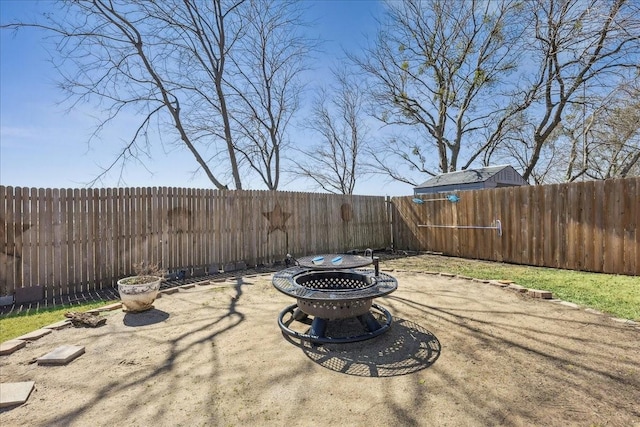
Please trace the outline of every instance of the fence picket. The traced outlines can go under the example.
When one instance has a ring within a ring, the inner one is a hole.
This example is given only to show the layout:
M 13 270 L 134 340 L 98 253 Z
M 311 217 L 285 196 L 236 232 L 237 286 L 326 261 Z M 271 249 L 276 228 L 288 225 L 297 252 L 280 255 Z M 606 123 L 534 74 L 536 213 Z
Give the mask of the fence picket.
M 31 221 L 31 199 L 30 188 L 23 188 L 22 201 L 22 237 L 21 241 L 22 245 L 21 255 L 22 267 L 22 286 L 33 286 L 33 281 L 32 277 L 33 271 L 29 261 L 32 248 L 36 243 L 32 240 L 33 227 Z
M 80 233 L 81 237 L 85 239 L 81 249 L 84 262 L 82 267 L 83 273 L 83 291 L 91 288 L 95 289 L 96 277 L 96 253 L 97 249 L 96 234 L 96 221 L 98 206 L 99 191 L 95 189 L 91 189 L 86 191 L 81 191 L 81 196 L 86 196 L 86 229 Z
M 22 188 L 16 187 L 14 190 L 14 217 L 15 225 L 13 228 L 13 235 L 15 247 L 13 252 L 16 265 L 13 280 L 15 280 L 16 286 L 25 286 L 23 279 L 24 264 L 23 263 L 24 259 L 22 255 L 23 251 L 23 236 L 25 228 L 25 224 L 22 209 L 22 201 L 23 197 L 22 192 Z
M 636 177 L 634 181 L 634 185 L 628 190 L 628 194 L 630 206 L 630 215 L 631 221 L 628 225 L 629 233 L 629 245 L 634 249 L 628 248 L 630 254 L 632 250 L 635 252 L 635 256 L 630 256 L 630 261 L 627 270 L 628 274 L 633 274 L 640 275 L 640 223 L 640 177 Z
M 566 251 L 565 256 L 567 268 L 574 268 L 578 265 L 577 248 L 579 240 L 578 237 L 578 230 L 579 226 L 578 221 L 579 216 L 576 210 L 568 210 L 568 211 L 565 217 L 566 229 Z M 566 184 L 567 192 L 567 206 L 573 206 L 578 200 L 578 185 L 573 185 L 567 186 Z
M 69 278 L 69 251 L 72 247 L 69 242 L 69 228 L 68 219 L 72 214 L 74 212 L 68 212 L 67 207 L 67 189 L 60 189 L 59 198 L 59 222 L 60 232 L 59 250 L 60 256 L 59 260 L 60 270 L 60 285 L 63 294 L 68 294 L 73 293 L 73 287 Z
M 67 195 L 67 208 L 71 215 L 67 221 L 67 231 L 70 248 L 69 255 L 70 259 L 69 264 L 69 280 L 74 288 L 74 292 L 81 292 L 84 288 L 84 277 L 86 273 L 85 267 L 89 258 L 86 255 L 87 241 L 87 211 L 88 197 L 86 188 L 82 193 L 79 189 L 69 189 Z
M 580 202 L 582 205 L 581 226 L 582 232 L 582 240 L 581 245 L 583 249 L 581 253 L 583 261 L 583 268 L 587 271 L 595 271 L 593 247 L 595 238 L 594 235 L 594 227 L 595 197 L 595 190 L 594 181 L 584 182 L 582 197 Z

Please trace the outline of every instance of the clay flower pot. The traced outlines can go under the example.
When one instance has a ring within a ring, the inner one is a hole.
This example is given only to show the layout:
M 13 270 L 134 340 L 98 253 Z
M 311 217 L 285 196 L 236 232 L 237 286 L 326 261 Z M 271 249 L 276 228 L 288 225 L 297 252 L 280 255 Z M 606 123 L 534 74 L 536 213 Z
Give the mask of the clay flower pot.
M 118 280 L 118 289 L 124 311 L 129 312 L 139 312 L 151 309 L 152 305 L 156 298 L 162 281 L 162 277 L 152 276 L 133 276 Z

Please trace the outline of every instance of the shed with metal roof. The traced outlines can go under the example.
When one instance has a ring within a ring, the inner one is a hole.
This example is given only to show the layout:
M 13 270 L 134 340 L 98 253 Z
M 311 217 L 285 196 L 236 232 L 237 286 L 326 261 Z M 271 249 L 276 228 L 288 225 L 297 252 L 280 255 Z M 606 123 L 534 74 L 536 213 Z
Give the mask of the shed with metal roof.
M 442 174 L 432 178 L 415 187 L 414 186 L 414 195 L 445 192 L 471 190 L 528 185 L 526 181 L 511 165 L 500 165 L 498 166 L 492 166 L 476 169 L 470 169 Z

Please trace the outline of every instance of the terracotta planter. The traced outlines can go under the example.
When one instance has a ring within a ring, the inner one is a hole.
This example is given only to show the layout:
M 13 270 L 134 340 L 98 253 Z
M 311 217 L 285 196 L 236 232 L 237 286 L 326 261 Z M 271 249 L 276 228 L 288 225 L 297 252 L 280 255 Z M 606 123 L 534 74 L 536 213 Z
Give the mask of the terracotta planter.
M 162 277 L 150 276 L 133 276 L 118 280 L 118 290 L 123 306 L 123 310 L 129 312 L 141 312 L 152 308 L 152 305 L 156 298 L 162 281 Z

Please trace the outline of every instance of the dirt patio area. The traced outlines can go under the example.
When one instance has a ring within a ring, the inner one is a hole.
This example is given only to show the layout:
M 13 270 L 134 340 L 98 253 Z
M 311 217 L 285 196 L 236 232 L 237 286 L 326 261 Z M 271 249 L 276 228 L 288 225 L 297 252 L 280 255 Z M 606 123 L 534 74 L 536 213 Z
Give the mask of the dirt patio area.
M 35 381 L 35 388 L 25 404 L 0 412 L 1 426 L 285 426 L 339 425 L 344 426 L 597 426 L 640 426 L 640 328 L 614 322 L 605 316 L 530 297 L 495 286 L 464 279 L 395 270 L 399 290 L 377 301 L 392 313 L 395 321 L 389 332 L 372 340 L 352 344 L 309 346 L 285 338 L 275 322 L 280 311 L 295 301 L 272 288 L 270 275 L 247 277 L 185 289 L 157 300 L 154 309 L 140 314 L 127 314 L 117 310 L 105 313 L 106 325 L 95 329 L 69 328 L 55 331 L 10 355 L 0 357 L 1 382 Z M 86 352 L 66 366 L 41 366 L 33 361 L 63 344 L 85 346 Z

